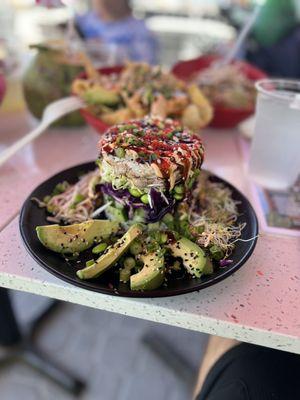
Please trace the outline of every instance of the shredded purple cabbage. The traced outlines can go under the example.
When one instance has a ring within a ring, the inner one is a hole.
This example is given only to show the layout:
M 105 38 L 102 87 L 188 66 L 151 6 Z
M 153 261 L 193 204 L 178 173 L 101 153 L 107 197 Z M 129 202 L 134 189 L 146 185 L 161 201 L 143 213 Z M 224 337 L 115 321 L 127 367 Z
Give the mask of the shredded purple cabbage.
M 168 204 L 166 201 L 162 196 L 161 193 L 152 188 L 151 187 L 149 195 L 151 196 L 153 209 L 149 206 L 147 206 L 148 210 L 148 221 L 150 222 L 154 222 L 158 221 L 163 218 L 164 215 L 169 212 L 173 211 L 174 206 L 175 204 L 175 200 L 169 195 L 165 195 L 168 201 Z
M 233 264 L 233 260 L 227 259 L 223 259 L 219 261 L 220 268 L 221 267 L 225 267 L 231 264 L 232 262 Z
M 132 196 L 127 189 L 123 189 L 117 190 L 113 189 L 111 184 L 106 183 L 101 186 L 102 193 L 103 193 L 111 197 L 116 201 L 124 206 L 127 210 L 129 218 L 132 218 L 133 216 L 134 209 L 143 208 L 145 211 L 146 222 L 154 222 L 158 221 L 163 218 L 164 215 L 169 212 L 172 212 L 175 204 L 175 200 L 169 195 L 166 195 L 169 205 L 166 201 L 162 196 L 160 192 L 157 191 L 153 188 L 150 189 L 150 194 L 152 202 L 152 208 L 148 205 L 141 202 L 139 198 Z

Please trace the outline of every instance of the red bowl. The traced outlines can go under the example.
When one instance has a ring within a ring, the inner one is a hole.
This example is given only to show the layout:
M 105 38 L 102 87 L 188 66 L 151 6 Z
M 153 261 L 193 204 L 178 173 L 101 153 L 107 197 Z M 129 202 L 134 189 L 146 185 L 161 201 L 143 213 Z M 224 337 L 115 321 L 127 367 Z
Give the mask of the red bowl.
M 242 109 L 238 109 L 228 108 L 217 105 L 214 108 L 214 116 L 210 124 L 210 126 L 218 128 L 232 128 L 253 114 L 255 110 L 254 108 Z M 199 72 L 209 67 L 214 62 L 221 57 L 214 55 L 207 55 L 191 60 L 179 62 L 175 64 L 172 70 L 173 74 L 180 79 L 187 81 L 189 81 L 195 73 Z M 248 78 L 254 82 L 258 80 L 266 78 L 267 76 L 263 71 L 243 61 L 233 61 L 233 64 L 238 65 L 240 69 Z
M 88 110 L 86 109 L 81 109 L 80 112 L 83 117 L 88 125 L 92 126 L 99 134 L 103 134 L 110 126 L 102 121 L 101 119 L 97 117 Z M 107 67 L 99 68 L 99 72 L 104 75 L 109 75 L 117 73 L 118 74 L 122 71 L 123 67 L 124 66 L 115 66 L 113 67 Z M 77 77 L 81 79 L 87 78 L 86 77 L 86 73 L 82 73 Z
M 6 90 L 6 85 L 5 81 L 4 76 L 0 74 L 0 104 L 1 104 L 5 94 Z

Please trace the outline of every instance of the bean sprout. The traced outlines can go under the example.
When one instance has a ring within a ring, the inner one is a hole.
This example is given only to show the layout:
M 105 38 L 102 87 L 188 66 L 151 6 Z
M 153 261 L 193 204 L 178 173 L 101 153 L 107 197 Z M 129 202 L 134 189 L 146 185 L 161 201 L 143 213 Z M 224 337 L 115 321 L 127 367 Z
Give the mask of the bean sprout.
M 73 223 L 82 222 L 91 218 L 95 209 L 96 201 L 99 197 L 99 193 L 95 192 L 95 187 L 99 179 L 99 170 L 97 169 L 82 176 L 76 184 L 70 186 L 62 193 L 53 196 L 46 202 L 35 198 L 32 200 L 36 201 L 39 207 L 45 207 L 53 215 L 46 218 L 49 222 L 53 222 L 60 223 L 60 222 L 72 224 Z

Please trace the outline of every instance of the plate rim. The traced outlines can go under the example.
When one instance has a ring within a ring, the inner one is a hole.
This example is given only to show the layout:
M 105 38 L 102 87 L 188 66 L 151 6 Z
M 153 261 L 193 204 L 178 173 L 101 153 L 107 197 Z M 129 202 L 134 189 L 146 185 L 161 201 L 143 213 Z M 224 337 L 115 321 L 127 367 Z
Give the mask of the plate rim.
M 90 286 L 89 281 L 80 281 L 75 278 L 70 278 L 63 273 L 50 266 L 35 253 L 31 248 L 24 230 L 25 221 L 24 220 L 24 215 L 31 202 L 34 192 L 51 180 L 72 169 L 91 169 L 95 161 L 92 161 L 74 165 L 52 175 L 36 186 L 25 200 L 22 206 L 19 218 L 19 228 L 22 240 L 29 255 L 42 267 L 47 271 L 56 277 L 70 284 L 74 285 L 83 289 L 103 294 L 130 298 L 159 298 L 182 295 L 193 292 L 198 292 L 206 288 L 222 281 L 234 273 L 242 267 L 251 256 L 257 244 L 259 229 L 258 219 L 254 209 L 247 197 L 229 182 L 215 174 L 209 171 L 213 176 L 222 182 L 241 197 L 252 215 L 254 233 L 255 237 L 251 242 L 247 251 L 232 268 L 225 270 L 221 275 L 213 276 L 209 280 L 199 283 L 199 288 L 191 287 L 181 288 L 165 291 L 159 288 L 151 291 L 132 291 L 128 289 L 125 291 L 119 291 L 115 288 L 96 287 Z

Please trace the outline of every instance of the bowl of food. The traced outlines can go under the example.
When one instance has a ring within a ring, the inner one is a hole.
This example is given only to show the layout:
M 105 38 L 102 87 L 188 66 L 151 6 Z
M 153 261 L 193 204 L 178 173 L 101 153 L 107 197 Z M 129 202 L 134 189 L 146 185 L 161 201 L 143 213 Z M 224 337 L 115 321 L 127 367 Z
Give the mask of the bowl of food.
M 21 235 L 28 250 L 40 265 L 59 278 L 86 289 L 119 296 L 140 297 L 156 297 L 176 295 L 202 289 L 227 277 L 243 265 L 254 249 L 258 232 L 256 216 L 250 204 L 244 196 L 230 184 L 208 172 L 201 170 L 204 154 L 204 148 L 200 137 L 170 118 L 165 120 L 155 117 L 147 117 L 111 127 L 99 140 L 99 157 L 97 161 L 79 165 L 60 172 L 38 186 L 24 203 L 20 218 Z
M 209 100 L 214 108 L 214 115 L 210 123 L 211 126 L 219 128 L 230 128 L 235 126 L 254 113 L 255 109 L 256 93 L 254 83 L 258 80 L 266 78 L 266 74 L 248 63 L 241 61 L 233 61 L 231 64 L 218 68 L 216 63 L 220 58 L 211 54 L 210 56 L 205 56 L 192 60 L 180 62 L 173 67 L 172 72 L 180 79 L 196 84 Z
M 160 66 L 153 66 L 143 63 L 128 63 L 124 67 L 104 68 L 98 70 L 88 71 L 80 76 L 73 82 L 72 89 L 73 94 L 77 95 L 85 102 L 86 106 L 81 112 L 87 122 L 102 134 L 109 126 L 149 115 L 157 116 L 163 118 L 170 117 L 178 119 L 187 127 L 196 130 L 206 126 L 212 118 L 212 108 L 209 102 L 196 85 L 188 85 L 183 81 L 178 79 L 172 74 L 163 70 Z
M 88 72 L 86 73 L 81 73 L 72 85 L 72 89 L 73 93 L 83 98 L 88 99 L 88 106 L 79 111 L 87 123 L 95 129 L 99 133 L 103 133 L 110 127 L 112 118 L 116 122 L 122 122 L 122 111 L 116 114 L 112 107 L 112 100 L 107 92 L 98 93 L 102 105 L 102 109 L 93 103 L 98 100 L 93 98 L 93 93 L 92 94 L 87 90 Z M 88 78 L 93 82 L 95 79 L 95 74 L 97 74 L 97 80 L 99 80 L 101 75 L 101 85 L 105 88 L 109 88 L 118 79 L 120 74 L 123 69 L 123 66 L 114 66 L 112 67 L 103 67 L 93 71 L 93 77 Z M 101 120 L 99 113 L 105 115 Z M 125 120 L 128 118 L 124 113 Z M 92 96 L 92 99 L 89 97 Z

